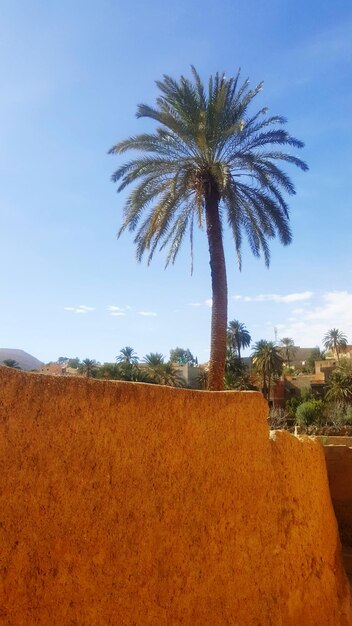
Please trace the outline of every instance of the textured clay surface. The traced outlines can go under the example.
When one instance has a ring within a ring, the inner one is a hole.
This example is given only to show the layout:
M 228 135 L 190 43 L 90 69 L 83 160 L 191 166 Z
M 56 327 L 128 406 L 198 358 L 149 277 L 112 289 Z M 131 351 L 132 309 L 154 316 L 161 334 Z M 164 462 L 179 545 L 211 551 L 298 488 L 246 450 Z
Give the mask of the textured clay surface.
M 21 373 L 2 367 L 0 377 L 0 626 L 179 626 L 348 626 L 352 624 L 350 589 L 341 564 L 340 543 L 330 498 L 323 452 L 319 443 L 280 433 L 270 440 L 266 420 L 267 407 L 260 394 L 199 392 L 147 385 L 60 378 Z
M 330 445 L 324 446 L 324 450 L 327 466 L 331 497 L 339 527 L 341 539 L 346 546 L 352 547 L 352 448 L 344 445 Z

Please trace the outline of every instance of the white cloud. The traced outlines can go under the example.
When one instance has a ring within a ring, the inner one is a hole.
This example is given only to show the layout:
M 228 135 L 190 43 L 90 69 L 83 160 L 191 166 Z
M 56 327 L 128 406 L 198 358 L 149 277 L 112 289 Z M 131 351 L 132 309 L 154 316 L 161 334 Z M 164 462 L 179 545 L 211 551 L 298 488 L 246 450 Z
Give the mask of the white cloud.
M 157 314 L 156 312 L 146 311 L 139 311 L 138 314 L 142 316 L 146 316 L 146 317 L 148 316 L 153 317 L 157 316 Z
M 192 302 L 194 303 L 189 303 L 189 306 L 195 307 L 199 307 L 203 305 L 202 304 L 201 302 Z
M 323 293 L 319 301 L 312 306 L 302 309 L 294 309 L 290 317 L 284 327 L 283 335 L 292 337 L 297 345 L 309 346 L 322 345 L 322 338 L 330 328 L 337 328 L 348 336 L 349 343 L 352 343 L 352 318 L 351 314 L 352 306 L 352 292 L 341 291 Z
M 208 298 L 210 299 L 205 300 L 205 304 L 209 307 L 211 308 L 213 304 L 212 298 Z
M 124 316 L 126 315 L 125 311 L 121 307 L 113 305 L 109 305 L 107 308 L 111 316 L 120 317 Z
M 314 294 L 310 291 L 304 291 L 306 292 L 292 293 L 284 295 L 278 294 L 261 294 L 253 296 L 242 296 L 236 295 L 232 297 L 236 300 L 240 300 L 241 299 L 246 302 L 269 302 L 282 303 L 289 304 L 294 302 L 305 301 L 311 299 Z
M 77 307 L 64 307 L 64 310 L 74 312 L 80 314 L 85 314 L 89 312 L 93 311 L 96 309 L 94 307 L 90 307 L 85 305 L 80 305 Z

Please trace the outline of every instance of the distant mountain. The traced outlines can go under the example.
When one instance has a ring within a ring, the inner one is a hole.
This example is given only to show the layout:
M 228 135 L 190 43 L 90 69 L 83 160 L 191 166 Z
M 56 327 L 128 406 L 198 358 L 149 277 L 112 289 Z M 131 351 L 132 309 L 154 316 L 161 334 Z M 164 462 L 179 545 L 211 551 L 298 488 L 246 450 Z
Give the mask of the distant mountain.
M 26 352 L 22 350 L 18 349 L 0 348 L 0 365 L 5 361 L 3 360 L 11 359 L 16 361 L 22 370 L 26 370 L 27 371 L 39 369 L 43 366 L 43 363 L 33 356 Z

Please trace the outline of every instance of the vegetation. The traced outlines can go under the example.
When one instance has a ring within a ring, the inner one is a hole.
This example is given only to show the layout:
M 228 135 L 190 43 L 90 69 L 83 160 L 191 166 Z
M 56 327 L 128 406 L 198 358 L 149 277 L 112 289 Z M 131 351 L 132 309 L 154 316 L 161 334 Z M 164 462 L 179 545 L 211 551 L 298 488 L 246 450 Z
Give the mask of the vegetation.
M 197 358 L 194 357 L 188 348 L 186 349 L 177 347 L 174 349 L 170 350 L 170 362 L 179 364 L 184 365 L 184 364 L 197 365 L 198 363 Z
M 119 155 L 133 149 L 140 155 L 117 168 L 112 178 L 120 192 L 132 183 L 136 185 L 126 201 L 123 221 L 118 235 L 127 229 L 134 233 L 138 261 L 146 254 L 149 263 L 156 249 L 168 248 L 166 265 L 175 261 L 185 234 L 189 234 L 192 248 L 194 226 L 204 227 L 207 235 L 211 269 L 212 297 L 211 348 L 208 383 L 209 389 L 223 390 L 226 350 L 227 312 L 227 280 L 222 233 L 227 223 L 233 235 L 239 266 L 241 268 L 241 248 L 243 233 L 247 237 L 254 256 L 263 255 L 267 266 L 270 260 L 269 240 L 278 236 L 282 244 L 287 245 L 291 242 L 288 208 L 283 194 L 295 194 L 293 183 L 278 164 L 292 164 L 306 171 L 307 165 L 296 156 L 280 150 L 280 146 L 303 148 L 303 143 L 291 136 L 281 127 L 287 121 L 281 116 L 268 116 L 266 107 L 251 115 L 248 108 L 262 87 L 262 83 L 250 90 L 248 80 L 240 83 L 239 75 L 229 79 L 219 74 L 210 77 L 207 90 L 196 71 L 192 66 L 193 80 L 182 77 L 177 81 L 168 76 L 156 82 L 160 92 L 155 108 L 144 104 L 138 106 L 137 117 L 153 119 L 159 125 L 154 133 L 146 133 L 129 138 L 114 145 L 110 153 Z
M 241 349 L 244 348 L 249 347 L 251 342 L 251 338 L 250 334 L 245 325 L 237 320 L 233 320 L 229 322 L 227 332 L 227 347 L 233 350 L 235 354 L 240 361 L 241 357 Z
M 6 359 L 3 361 L 3 365 L 8 366 L 6 367 L 17 369 L 21 369 L 21 368 L 17 361 L 13 359 Z
M 129 381 L 135 381 L 139 379 L 138 357 L 136 353 L 132 347 L 126 346 L 120 350 L 119 354 L 116 358 L 116 360 L 119 365 L 118 369 L 119 379 Z
M 283 349 L 284 359 L 287 366 L 290 370 L 291 364 L 291 359 L 294 357 L 296 350 L 293 338 L 285 337 L 280 340 L 280 345 L 281 345 Z
M 281 375 L 283 366 L 283 360 L 278 348 L 272 341 L 260 340 L 254 346 L 252 355 L 254 367 L 261 380 L 261 388 L 264 396 L 269 402 L 272 382 Z
M 315 347 L 310 353 L 306 363 L 306 367 L 305 368 L 308 373 L 313 373 L 315 370 L 315 361 L 324 360 L 325 360 L 325 353 L 321 351 L 319 347 Z
M 94 360 L 87 358 L 83 360 L 78 369 L 80 373 L 84 373 L 87 378 L 94 377 L 96 376 L 97 370 L 97 366 L 98 366 L 97 362 L 93 359 Z
M 69 358 L 67 362 L 67 367 L 74 369 L 78 369 L 80 367 L 81 363 L 80 359 L 77 357 L 73 358 Z
M 340 356 L 341 352 L 344 352 L 347 346 L 347 339 L 346 335 L 337 329 L 333 328 L 327 332 L 323 339 L 323 344 L 326 349 L 333 351 L 336 355 L 338 361 L 340 360 Z
M 298 406 L 296 413 L 296 421 L 299 426 L 304 426 L 306 429 L 313 424 L 321 420 L 323 413 L 323 408 L 324 406 L 321 400 L 311 399 L 305 402 L 304 402 Z
M 247 390 L 251 390 L 255 389 L 248 371 L 241 360 L 237 357 L 233 357 L 233 353 L 228 350 L 228 355 L 226 361 L 224 383 L 225 389 L 229 390 L 231 389 L 240 391 Z
M 341 363 L 332 373 L 329 380 L 327 389 L 326 398 L 328 401 L 332 401 L 343 406 L 348 404 L 352 404 L 352 368 L 350 363 Z
M 143 360 L 147 367 L 148 381 L 156 384 L 167 385 L 175 387 L 185 387 L 184 379 L 180 375 L 171 362 L 165 363 L 165 359 L 163 355 L 159 353 L 151 353 L 146 355 Z

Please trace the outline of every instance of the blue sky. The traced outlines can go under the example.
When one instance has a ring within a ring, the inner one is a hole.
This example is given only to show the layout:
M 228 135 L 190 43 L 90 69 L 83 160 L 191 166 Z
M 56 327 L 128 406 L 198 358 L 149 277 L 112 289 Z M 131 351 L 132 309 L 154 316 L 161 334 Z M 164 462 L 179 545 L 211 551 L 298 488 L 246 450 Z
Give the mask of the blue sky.
M 134 118 L 138 102 L 153 104 L 157 93 L 154 81 L 166 73 L 176 77 L 190 72 L 189 65 L 194 63 L 204 80 L 218 70 L 232 76 L 241 66 L 243 79 L 248 76 L 253 84 L 264 79 L 264 89 L 254 102 L 255 107 L 268 106 L 270 113 L 287 116 L 289 131 L 307 144 L 300 154 L 310 166 L 308 174 L 288 169 L 298 193 L 289 200 L 294 243 L 285 248 L 273 242 L 269 270 L 244 247 L 242 273 L 237 270 L 234 251 L 229 235 L 225 237 L 229 288 L 229 318 L 244 321 L 254 340 L 290 336 L 298 346 L 317 346 L 328 328 L 336 327 L 345 332 L 352 344 L 351 186 L 352 74 L 352 6 L 350 1 L 221 0 L 217 2 L 117 0 L 49 0 L 2 0 L 0 7 L 0 243 L 2 255 L 0 329 L 0 347 L 22 348 L 45 362 L 63 356 L 89 357 L 102 361 L 113 361 L 122 346 L 132 345 L 141 357 L 152 350 L 166 354 L 175 346 L 189 347 L 202 363 L 209 355 L 211 289 L 205 233 L 199 233 L 195 242 L 194 274 L 190 276 L 190 250 L 186 243 L 174 266 L 164 271 L 164 256 L 158 254 L 150 267 L 136 262 L 132 238 L 127 232 L 117 242 L 116 233 L 120 225 L 124 196 L 118 195 L 109 177 L 121 161 L 106 152 L 118 140 L 147 129 L 146 122 Z

